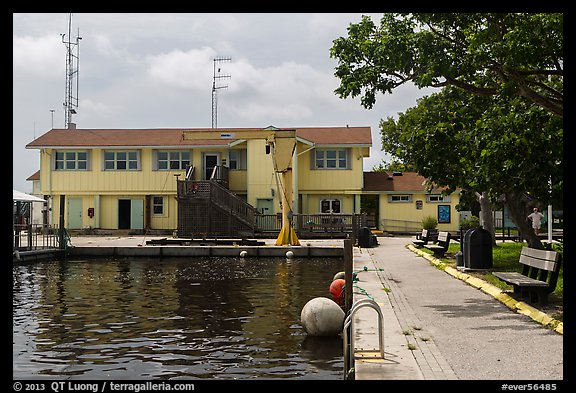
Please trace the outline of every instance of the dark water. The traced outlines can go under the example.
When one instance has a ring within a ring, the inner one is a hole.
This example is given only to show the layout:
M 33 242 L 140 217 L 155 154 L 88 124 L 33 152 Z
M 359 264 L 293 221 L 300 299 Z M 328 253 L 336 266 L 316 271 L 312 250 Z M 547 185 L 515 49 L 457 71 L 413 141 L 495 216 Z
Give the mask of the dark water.
M 343 270 L 342 259 L 308 258 L 288 260 L 276 258 L 172 258 L 163 260 L 139 258 L 134 259 L 43 262 L 13 266 L 13 379 L 55 379 L 63 378 L 86 379 L 194 379 L 201 378 L 224 379 L 341 379 L 343 371 L 342 342 L 340 337 L 326 338 L 308 337 L 299 322 L 302 307 L 313 297 L 329 297 L 329 286 L 335 273 Z

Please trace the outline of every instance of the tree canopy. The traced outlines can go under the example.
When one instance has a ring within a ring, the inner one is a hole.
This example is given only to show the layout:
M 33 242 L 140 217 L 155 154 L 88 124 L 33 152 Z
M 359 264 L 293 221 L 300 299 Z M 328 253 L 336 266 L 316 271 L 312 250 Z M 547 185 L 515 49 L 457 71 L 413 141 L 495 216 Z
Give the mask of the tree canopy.
M 439 87 L 439 92 L 419 99 L 417 105 L 400 114 L 397 121 L 390 117 L 380 123 L 383 149 L 410 166 L 434 184 L 452 189 L 461 188 L 477 192 L 483 201 L 503 196 L 511 217 L 532 247 L 541 247 L 540 241 L 526 222 L 525 195 L 545 203 L 562 199 L 563 179 L 563 14 L 486 13 L 448 14 L 442 13 L 418 13 L 414 14 L 385 14 L 377 27 L 368 16 L 348 27 L 348 36 L 335 39 L 329 54 L 339 60 L 335 73 L 341 84 L 334 92 L 342 98 L 361 96 L 361 105 L 372 109 L 378 93 L 390 94 L 396 87 L 410 82 L 419 87 Z
M 545 110 L 516 97 L 484 96 L 472 95 L 451 87 L 418 100 L 418 105 L 399 115 L 398 122 L 391 118 L 381 121 L 382 148 L 401 160 L 414 166 L 418 172 L 436 184 L 456 188 L 465 188 L 479 192 L 486 191 L 493 200 L 508 191 L 524 192 L 541 201 L 550 202 L 555 196 L 560 200 L 563 187 L 563 136 L 562 121 Z M 550 193 L 549 179 L 555 192 Z
M 338 59 L 335 75 L 342 81 L 335 91 L 341 98 L 361 96 L 361 104 L 368 109 L 373 107 L 377 93 L 391 93 L 393 89 L 409 81 L 420 87 L 439 87 L 454 86 L 479 96 L 508 95 L 512 94 L 534 103 L 561 118 L 563 114 L 563 15 L 559 13 L 427 13 L 402 14 L 390 13 L 383 16 L 378 27 L 369 17 L 364 16 L 359 23 L 349 25 L 347 37 L 341 37 L 333 41 L 330 56 Z

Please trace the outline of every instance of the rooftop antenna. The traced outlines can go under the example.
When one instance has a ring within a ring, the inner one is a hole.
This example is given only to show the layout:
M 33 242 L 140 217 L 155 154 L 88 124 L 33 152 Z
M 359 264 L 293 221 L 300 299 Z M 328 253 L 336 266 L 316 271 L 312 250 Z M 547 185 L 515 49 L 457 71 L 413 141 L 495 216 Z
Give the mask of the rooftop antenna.
M 78 82 L 79 60 L 79 42 L 82 38 L 79 35 L 79 29 L 75 41 L 71 41 L 72 19 L 72 15 L 70 12 L 68 31 L 68 35 L 66 38 L 66 34 L 61 34 L 62 42 L 65 44 L 67 52 L 66 61 L 66 76 L 65 97 L 65 101 L 63 104 L 65 112 L 65 128 L 71 129 L 75 128 L 75 124 L 72 121 L 72 115 L 77 113 L 75 108 L 78 108 Z
M 231 58 L 227 57 L 217 57 L 213 59 L 213 75 L 212 98 L 212 128 L 217 128 L 217 91 L 220 89 L 224 89 L 228 87 L 228 85 L 217 85 L 218 80 L 231 77 L 230 75 L 220 74 L 220 67 L 217 68 L 217 63 L 231 61 Z

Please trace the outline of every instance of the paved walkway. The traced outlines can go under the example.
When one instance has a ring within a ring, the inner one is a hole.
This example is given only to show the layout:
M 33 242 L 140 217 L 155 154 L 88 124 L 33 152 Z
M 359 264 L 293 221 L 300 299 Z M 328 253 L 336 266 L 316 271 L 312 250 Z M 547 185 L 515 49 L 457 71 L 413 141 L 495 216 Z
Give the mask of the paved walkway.
M 384 335 L 386 357 L 384 361 L 377 358 L 378 341 L 376 312 L 368 308 L 360 309 L 355 320 L 356 347 L 355 376 L 357 380 L 367 379 L 444 380 L 458 379 L 469 380 L 563 380 L 563 335 L 543 326 L 529 317 L 514 311 L 489 294 L 439 269 L 428 260 L 406 248 L 411 238 L 380 237 L 378 247 L 367 249 L 354 248 L 354 267 L 359 279 L 354 290 L 354 301 L 369 297 L 380 305 L 385 319 Z

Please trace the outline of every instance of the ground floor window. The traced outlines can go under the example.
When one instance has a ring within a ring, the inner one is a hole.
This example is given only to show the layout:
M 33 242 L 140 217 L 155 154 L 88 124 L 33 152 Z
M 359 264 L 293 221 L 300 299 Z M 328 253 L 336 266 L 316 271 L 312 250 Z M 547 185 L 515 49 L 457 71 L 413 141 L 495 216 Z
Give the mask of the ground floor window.
M 321 199 L 320 209 L 321 213 L 341 213 L 341 201 L 338 199 L 323 199 L 322 201 Z
M 152 211 L 154 215 L 163 215 L 164 213 L 164 197 L 160 196 L 153 196 L 152 199 Z

